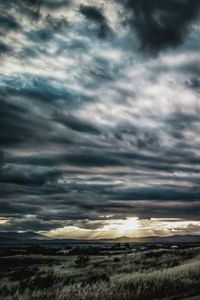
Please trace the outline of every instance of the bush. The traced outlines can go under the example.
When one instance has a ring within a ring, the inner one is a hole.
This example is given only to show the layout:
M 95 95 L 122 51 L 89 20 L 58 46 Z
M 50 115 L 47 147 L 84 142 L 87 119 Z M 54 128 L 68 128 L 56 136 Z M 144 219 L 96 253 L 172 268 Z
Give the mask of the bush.
M 75 259 L 75 265 L 78 266 L 85 266 L 89 261 L 89 256 L 81 255 L 79 256 Z
M 113 261 L 116 263 L 116 262 L 120 262 L 120 258 L 118 257 L 114 257 Z

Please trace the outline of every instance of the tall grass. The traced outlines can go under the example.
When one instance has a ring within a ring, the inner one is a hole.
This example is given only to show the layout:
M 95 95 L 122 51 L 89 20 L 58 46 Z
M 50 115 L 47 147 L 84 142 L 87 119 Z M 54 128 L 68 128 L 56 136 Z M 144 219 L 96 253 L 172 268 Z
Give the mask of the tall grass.
M 200 294 L 200 249 L 190 249 L 188 250 L 169 250 L 149 251 L 140 253 L 116 256 L 118 259 L 111 257 L 93 257 L 83 266 L 77 268 L 77 258 L 71 257 L 62 258 L 57 261 L 53 257 L 51 266 L 49 264 L 43 265 L 39 259 L 35 266 L 35 273 L 31 272 L 28 274 L 26 265 L 26 277 L 21 276 L 18 280 L 13 274 L 18 271 L 18 267 L 14 270 L 11 277 L 8 273 L 5 273 L 5 278 L 1 280 L 0 293 L 0 299 L 7 300 L 109 300 L 146 300 L 179 298 L 190 295 Z

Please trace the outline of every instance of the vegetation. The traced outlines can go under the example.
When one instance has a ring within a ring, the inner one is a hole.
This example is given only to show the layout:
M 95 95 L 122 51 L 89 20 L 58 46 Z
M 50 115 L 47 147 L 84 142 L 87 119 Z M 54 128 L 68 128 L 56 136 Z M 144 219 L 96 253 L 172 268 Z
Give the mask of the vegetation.
M 181 299 L 185 296 L 200 294 L 200 248 L 182 250 L 178 249 L 174 250 L 155 250 L 111 256 L 65 256 L 50 256 L 34 255 L 6 257 L 0 257 L 0 299 L 9 300 L 80 300 L 111 300 L 115 299 L 126 300 Z
M 89 261 L 89 256 L 87 255 L 88 256 L 82 255 L 80 255 L 76 258 L 75 263 L 76 265 L 80 267 L 81 266 L 85 266 Z

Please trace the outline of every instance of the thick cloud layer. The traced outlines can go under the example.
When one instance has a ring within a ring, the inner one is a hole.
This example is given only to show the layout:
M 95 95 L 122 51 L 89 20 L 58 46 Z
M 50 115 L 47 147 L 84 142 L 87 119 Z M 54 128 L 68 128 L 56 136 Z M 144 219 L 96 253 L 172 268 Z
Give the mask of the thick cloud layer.
M 184 220 L 199 220 L 200 200 L 200 108 L 199 104 L 200 78 L 199 40 L 200 32 L 200 2 L 196 0 L 126 0 L 97 1 L 93 0 L 59 1 L 42 0 L 10 1 L 2 0 L 0 4 L 0 128 L 0 177 L 1 181 L 0 196 L 0 215 L 6 222 L 2 221 L 3 230 L 25 230 L 46 231 L 73 225 L 83 229 L 95 229 L 105 226 L 105 221 L 135 217 L 143 219 L 156 218 L 178 218 Z
M 151 1 L 145 0 L 127 0 L 125 4 L 126 9 L 131 11 L 130 15 L 125 14 L 124 20 L 130 25 L 137 34 L 141 42 L 143 47 L 153 50 L 158 50 L 165 47 L 170 46 L 176 46 L 184 41 L 185 36 L 187 33 L 190 25 L 199 17 L 200 5 L 199 0 L 155 0 Z M 121 1 L 122 5 L 124 1 Z

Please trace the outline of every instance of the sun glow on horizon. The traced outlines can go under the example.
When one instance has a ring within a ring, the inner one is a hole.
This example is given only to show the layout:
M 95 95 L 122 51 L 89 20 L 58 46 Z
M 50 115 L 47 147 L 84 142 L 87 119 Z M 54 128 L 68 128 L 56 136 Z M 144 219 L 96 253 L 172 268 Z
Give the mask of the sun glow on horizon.
M 43 232 L 41 231 L 40 233 L 50 238 L 63 238 L 86 239 L 112 239 L 121 237 L 138 238 L 150 236 L 169 236 L 175 234 L 190 234 L 190 232 L 200 234 L 200 221 L 193 221 L 195 220 L 188 221 L 179 219 L 167 218 L 159 219 L 154 218 L 150 219 L 140 219 L 136 217 L 129 217 L 125 219 L 109 219 L 102 221 L 97 220 L 95 221 L 87 220 L 87 226 L 85 227 L 77 222 L 73 225 L 66 225 L 49 231 Z
M 2 218 L 4 217 L 0 218 L 0 225 L 4 225 L 8 223 L 9 223 L 10 220 L 6 218 Z
M 140 226 L 140 222 L 139 218 L 135 217 L 131 217 L 131 218 L 112 220 L 108 220 L 104 221 L 104 225 L 99 228 L 95 229 L 87 229 L 81 228 L 74 226 L 66 226 L 62 228 L 58 228 L 50 231 L 51 232 L 45 233 L 46 236 L 51 237 L 67 237 L 65 236 L 72 238 L 84 238 L 88 239 L 92 238 L 96 239 L 103 238 L 115 238 L 123 236 L 129 237 L 133 237 L 138 235 L 136 233 Z
M 135 231 L 139 229 L 139 219 L 137 218 L 128 218 L 124 220 L 117 220 L 106 226 L 109 229 L 113 231 L 114 234 L 114 231 L 116 235 L 120 236 L 124 236 L 131 237 L 133 236 Z

